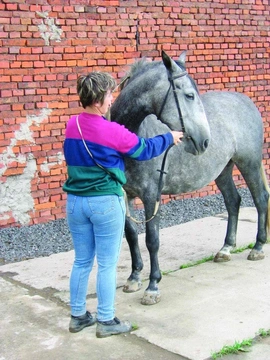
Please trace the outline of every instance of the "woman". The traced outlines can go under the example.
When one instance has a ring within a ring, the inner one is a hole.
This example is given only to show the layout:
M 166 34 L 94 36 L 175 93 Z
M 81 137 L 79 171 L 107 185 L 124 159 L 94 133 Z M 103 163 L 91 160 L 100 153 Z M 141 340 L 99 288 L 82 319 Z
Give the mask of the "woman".
M 123 234 L 125 218 L 125 207 L 122 186 L 126 181 L 124 170 L 124 158 L 128 157 L 138 160 L 148 160 L 161 154 L 173 143 L 178 144 L 184 133 L 175 131 L 148 139 L 140 138 L 136 135 L 117 123 L 108 121 L 104 117 L 111 105 L 113 97 L 112 92 L 117 84 L 110 74 L 99 72 L 93 72 L 85 76 L 79 76 L 77 83 L 77 91 L 84 111 L 78 116 L 72 116 L 67 125 L 64 151 L 68 173 L 68 178 L 63 187 L 67 194 L 67 220 L 74 246 L 75 258 L 70 279 L 70 296 L 71 318 L 69 328 L 70 332 L 77 332 L 97 322 L 96 337 L 102 337 L 129 332 L 132 328 L 129 321 L 120 321 L 115 315 L 114 305 L 116 288 L 116 275 L 117 265 Z M 96 288 L 98 304 L 96 314 L 86 311 L 86 299 L 89 276 L 96 255 L 98 268 Z

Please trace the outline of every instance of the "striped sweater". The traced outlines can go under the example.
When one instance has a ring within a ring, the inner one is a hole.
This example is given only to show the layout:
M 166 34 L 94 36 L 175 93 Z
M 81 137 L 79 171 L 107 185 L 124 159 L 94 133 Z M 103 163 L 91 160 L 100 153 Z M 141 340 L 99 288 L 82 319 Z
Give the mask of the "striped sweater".
M 85 196 L 112 195 L 111 194 L 123 195 L 122 186 L 126 183 L 124 158 L 129 157 L 138 160 L 148 160 L 161 154 L 173 143 L 173 137 L 171 132 L 148 139 L 141 138 L 136 135 L 117 123 L 111 122 L 100 116 L 84 112 L 79 115 L 79 122 L 84 140 L 91 153 L 96 162 L 113 174 L 113 177 L 97 166 L 85 148 L 78 129 L 76 121 L 76 116 L 72 116 L 68 122 L 66 130 L 66 137 L 64 143 L 64 154 L 67 166 L 68 178 L 63 187 L 63 190 L 74 195 Z

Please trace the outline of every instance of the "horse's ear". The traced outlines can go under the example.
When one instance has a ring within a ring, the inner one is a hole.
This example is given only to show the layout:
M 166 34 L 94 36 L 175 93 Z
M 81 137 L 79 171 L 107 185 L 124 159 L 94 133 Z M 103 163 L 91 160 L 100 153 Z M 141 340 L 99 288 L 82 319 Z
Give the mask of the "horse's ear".
M 179 60 L 180 64 L 184 66 L 185 68 L 186 55 L 187 51 L 185 51 L 181 53 L 179 57 Z
M 162 59 L 164 64 L 167 69 L 171 69 L 172 65 L 172 63 L 171 59 L 166 53 L 163 49 L 162 51 Z

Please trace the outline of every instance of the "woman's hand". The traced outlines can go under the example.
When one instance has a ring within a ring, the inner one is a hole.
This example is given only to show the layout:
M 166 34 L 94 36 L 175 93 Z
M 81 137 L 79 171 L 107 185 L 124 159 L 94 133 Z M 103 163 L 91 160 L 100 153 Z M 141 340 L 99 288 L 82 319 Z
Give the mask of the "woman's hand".
M 183 132 L 179 131 L 181 132 L 177 131 L 171 131 L 172 137 L 173 135 L 174 143 L 175 145 L 179 144 L 184 135 Z

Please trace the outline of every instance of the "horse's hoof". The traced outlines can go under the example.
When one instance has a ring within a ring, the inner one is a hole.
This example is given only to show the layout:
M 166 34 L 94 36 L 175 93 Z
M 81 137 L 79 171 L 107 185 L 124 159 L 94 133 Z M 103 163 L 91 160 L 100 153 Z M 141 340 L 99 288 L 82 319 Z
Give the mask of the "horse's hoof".
M 127 280 L 127 282 L 124 286 L 123 288 L 123 292 L 130 293 L 132 293 L 138 291 L 142 288 L 142 282 L 139 280 Z
M 145 290 L 144 295 L 141 301 L 141 304 L 146 305 L 153 305 L 161 301 L 161 295 L 159 291 L 158 290 L 156 291 L 146 291 Z
M 261 260 L 265 258 L 264 252 L 262 251 L 263 250 L 259 251 L 255 249 L 252 249 L 247 258 L 249 260 L 254 261 Z
M 231 260 L 231 254 L 226 252 L 227 253 L 219 252 L 215 255 L 214 260 L 214 262 L 227 262 Z

